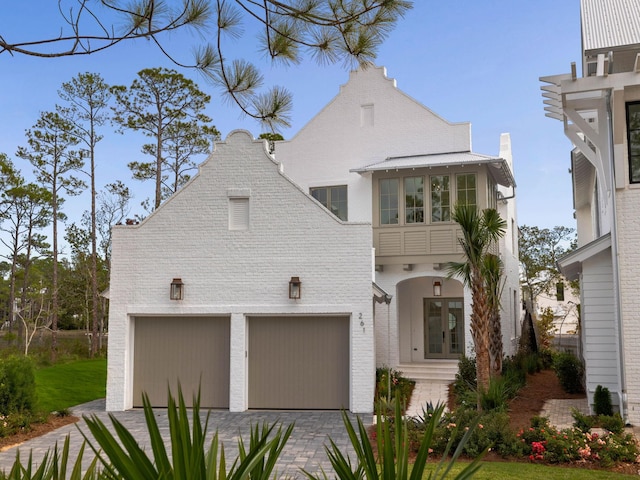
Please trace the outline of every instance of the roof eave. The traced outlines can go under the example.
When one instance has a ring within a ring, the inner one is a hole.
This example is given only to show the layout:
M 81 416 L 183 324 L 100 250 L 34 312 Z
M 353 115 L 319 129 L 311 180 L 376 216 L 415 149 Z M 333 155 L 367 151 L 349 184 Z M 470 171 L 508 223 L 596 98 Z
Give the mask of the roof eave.
M 410 164 L 402 166 L 385 166 L 384 163 L 390 159 L 387 159 L 383 162 L 362 167 L 351 169 L 350 172 L 355 173 L 362 174 L 379 171 L 392 171 L 413 170 L 417 168 L 452 167 L 456 166 L 479 165 L 484 165 L 495 166 L 491 170 L 494 177 L 499 184 L 506 187 L 516 187 L 516 182 L 506 160 L 498 157 L 494 158 L 480 159 L 468 162 L 441 162 L 426 164 Z

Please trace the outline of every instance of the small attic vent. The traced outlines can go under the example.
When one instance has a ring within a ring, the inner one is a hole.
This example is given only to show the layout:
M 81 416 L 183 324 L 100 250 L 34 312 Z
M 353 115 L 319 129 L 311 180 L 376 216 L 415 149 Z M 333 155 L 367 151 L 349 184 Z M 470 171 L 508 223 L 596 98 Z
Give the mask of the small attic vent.
M 229 199 L 229 230 L 249 230 L 249 197 L 233 197 Z
M 360 124 L 361 127 L 374 127 L 374 104 L 367 104 L 365 105 L 361 105 Z

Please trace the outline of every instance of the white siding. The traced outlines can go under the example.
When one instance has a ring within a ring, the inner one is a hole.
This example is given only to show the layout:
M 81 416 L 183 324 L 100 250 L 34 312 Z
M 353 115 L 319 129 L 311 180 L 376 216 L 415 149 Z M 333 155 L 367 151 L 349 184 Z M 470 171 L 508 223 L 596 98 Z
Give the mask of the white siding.
M 470 123 L 449 123 L 421 104 L 398 89 L 394 80 L 386 76 L 386 69 L 379 67 L 371 67 L 364 70 L 352 71 L 348 83 L 340 87 L 340 93 L 291 140 L 276 143 L 276 158 L 283 163 L 286 173 L 307 191 L 312 187 L 327 185 L 347 184 L 349 191 L 349 220 L 371 222 L 372 210 L 371 179 L 349 171 L 381 161 L 391 156 L 467 151 L 471 150 Z
M 640 342 L 640 274 L 638 270 L 640 263 L 640 217 L 637 212 L 640 204 L 640 188 L 628 188 L 617 192 L 618 240 L 620 261 L 619 266 L 622 327 L 622 342 L 624 349 L 625 386 L 627 394 L 628 420 L 635 425 L 640 425 L 640 357 L 638 353 Z
M 583 265 L 582 287 L 582 336 L 584 356 L 586 371 L 586 386 L 590 404 L 593 400 L 593 394 L 598 384 L 608 388 L 612 394 L 612 400 L 615 405 L 620 405 L 621 387 L 620 382 L 618 349 L 614 294 L 613 289 L 613 274 L 610 253 L 610 248 L 585 261 Z

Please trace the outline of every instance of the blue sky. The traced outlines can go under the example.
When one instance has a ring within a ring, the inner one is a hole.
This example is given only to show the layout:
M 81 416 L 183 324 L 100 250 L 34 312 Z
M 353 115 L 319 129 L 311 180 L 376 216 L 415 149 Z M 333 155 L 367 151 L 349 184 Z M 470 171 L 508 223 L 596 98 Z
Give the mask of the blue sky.
M 572 61 L 580 65 L 579 0 L 540 0 L 535 2 L 459 0 L 450 2 L 417 0 L 413 10 L 402 20 L 379 52 L 377 65 L 386 67 L 388 76 L 395 79 L 399 88 L 450 122 L 472 122 L 473 151 L 489 155 L 498 155 L 500 133 L 511 133 L 517 186 L 518 224 L 552 228 L 557 225 L 574 227 L 569 168 L 570 143 L 563 134 L 561 123 L 544 116 L 539 77 L 568 72 Z M 140 69 L 156 67 L 175 68 L 149 41 L 139 41 L 120 45 L 95 55 L 57 59 L 45 59 L 0 54 L 0 151 L 10 156 L 25 175 L 30 176 L 31 165 L 15 156 L 17 147 L 26 144 L 24 132 L 36 122 L 40 112 L 53 110 L 58 99 L 57 92 L 61 85 L 81 72 L 100 73 L 107 83 L 129 85 Z M 348 69 L 342 65 L 320 67 L 309 61 L 296 66 L 272 68 L 264 63 L 261 53 L 254 53 L 254 36 L 248 33 L 242 42 L 227 52 L 245 55 L 263 67 L 266 83 L 285 86 L 295 95 L 291 127 L 281 132 L 289 139 L 338 93 L 339 86 L 348 80 Z M 126 164 L 130 161 L 144 159 L 139 149 L 146 139 L 133 133 L 119 135 L 107 124 L 102 132 L 105 137 L 98 147 L 98 187 L 119 179 L 130 186 L 135 195 L 131 216 L 142 211 L 137 205 L 151 194 L 152 186 L 133 180 Z M 57 34 L 60 24 L 55 3 L 50 0 L 30 0 L 26 2 L 9 2 L 0 15 L 0 33 L 7 41 L 36 39 Z M 195 72 L 179 70 L 193 79 L 213 98 L 207 111 L 224 138 L 233 129 L 245 128 L 257 136 L 263 131 L 255 121 L 241 116 L 237 108 L 222 100 L 218 92 Z M 189 60 L 192 46 L 200 41 L 199 36 L 186 33 L 167 36 L 172 51 Z M 64 207 L 70 221 L 78 221 L 88 204 L 87 195 L 67 199 Z

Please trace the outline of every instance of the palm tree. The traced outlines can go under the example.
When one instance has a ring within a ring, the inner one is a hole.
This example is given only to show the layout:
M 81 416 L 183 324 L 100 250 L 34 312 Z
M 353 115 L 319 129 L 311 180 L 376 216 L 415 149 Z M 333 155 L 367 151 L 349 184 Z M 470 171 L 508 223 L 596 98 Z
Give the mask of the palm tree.
M 458 276 L 462 278 L 465 285 L 471 289 L 472 295 L 471 330 L 476 356 L 477 382 L 479 391 L 486 391 L 489 385 L 491 368 L 490 351 L 492 332 L 490 320 L 493 308 L 490 291 L 487 285 L 485 265 L 487 256 L 492 254 L 498 240 L 505 234 L 506 224 L 495 209 L 486 209 L 480 212 L 476 206 L 462 205 L 455 205 L 452 217 L 460 226 L 462 231 L 462 238 L 458 239 L 463 251 L 465 261 L 448 263 L 447 269 L 450 276 Z
M 504 285 L 503 270 L 503 264 L 499 256 L 494 254 L 487 254 L 484 259 L 483 266 L 483 274 L 485 279 L 489 305 L 489 328 L 490 336 L 489 340 L 490 370 L 491 377 L 496 377 L 501 375 L 502 369 L 503 347 L 501 320 L 500 312 L 501 308 L 500 299 Z

